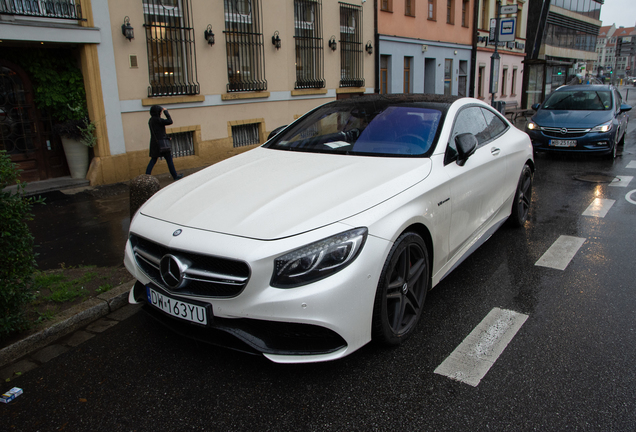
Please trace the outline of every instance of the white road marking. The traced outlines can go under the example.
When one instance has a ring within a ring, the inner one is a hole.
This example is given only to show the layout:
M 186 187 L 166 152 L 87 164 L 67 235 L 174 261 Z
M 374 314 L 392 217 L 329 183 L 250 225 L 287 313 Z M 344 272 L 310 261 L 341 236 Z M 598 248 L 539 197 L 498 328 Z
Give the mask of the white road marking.
M 636 190 L 633 190 L 628 193 L 627 193 L 625 197 L 627 201 L 631 203 L 636 205 L 636 200 L 632 199 L 631 196 L 632 195 L 635 193 L 636 193 Z
M 616 176 L 616 177 L 609 185 L 609 186 L 620 187 L 627 187 L 632 180 L 634 176 Z
M 494 308 L 448 357 L 436 368 L 435 373 L 476 387 L 528 318 L 527 315 L 508 310 Z
M 636 168 L 636 160 L 631 160 L 633 161 L 630 161 L 628 165 L 627 164 L 626 168 Z
M 581 238 L 561 235 L 535 264 L 535 266 L 540 266 L 552 268 L 560 270 L 564 270 L 582 245 L 586 240 L 586 238 Z
M 596 198 L 581 215 L 585 216 L 600 217 L 605 217 L 609 210 L 615 202 L 615 200 Z

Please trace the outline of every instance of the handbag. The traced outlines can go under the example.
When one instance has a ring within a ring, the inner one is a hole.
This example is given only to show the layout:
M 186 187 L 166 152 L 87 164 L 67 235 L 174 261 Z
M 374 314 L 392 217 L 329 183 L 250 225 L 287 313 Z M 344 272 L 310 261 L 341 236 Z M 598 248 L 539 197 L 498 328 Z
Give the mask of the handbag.
M 167 153 L 171 151 L 171 142 L 170 138 L 162 138 L 164 139 L 159 139 L 157 140 L 158 146 L 160 153 Z

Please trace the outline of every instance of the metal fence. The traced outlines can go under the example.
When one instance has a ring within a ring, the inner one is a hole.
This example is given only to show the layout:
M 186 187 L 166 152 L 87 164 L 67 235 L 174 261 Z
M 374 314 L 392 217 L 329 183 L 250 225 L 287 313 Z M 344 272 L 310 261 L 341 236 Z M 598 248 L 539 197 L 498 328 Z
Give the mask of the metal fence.
M 322 7 L 321 0 L 294 0 L 295 35 L 296 73 L 295 89 L 316 88 L 325 88 L 324 70 L 322 26 Z
M 228 76 L 227 92 L 244 91 L 262 91 L 267 89 L 267 82 L 265 78 L 264 47 L 262 29 L 262 14 L 259 0 L 252 0 L 248 2 L 239 0 L 224 0 L 225 12 L 225 30 Z
M 340 87 L 364 87 L 363 68 L 362 23 L 362 7 L 344 3 L 340 3 L 340 30 L 341 76 Z
M 172 157 L 175 158 L 186 156 L 190 156 L 195 154 L 194 147 L 193 132 L 182 132 L 178 133 L 173 133 L 169 135 L 171 138 L 171 149 Z
M 81 7 L 79 1 L 73 0 L 0 0 L 0 13 L 4 14 L 21 16 L 40 17 L 62 19 L 86 20 L 82 18 Z
M 193 95 L 200 92 L 197 76 L 194 35 L 194 30 L 192 26 L 192 13 L 190 0 L 143 0 L 148 59 L 149 77 L 150 85 L 148 89 L 149 96 Z
M 260 144 L 259 123 L 252 123 L 248 124 L 232 126 L 232 131 L 233 147 L 239 147 L 251 145 Z

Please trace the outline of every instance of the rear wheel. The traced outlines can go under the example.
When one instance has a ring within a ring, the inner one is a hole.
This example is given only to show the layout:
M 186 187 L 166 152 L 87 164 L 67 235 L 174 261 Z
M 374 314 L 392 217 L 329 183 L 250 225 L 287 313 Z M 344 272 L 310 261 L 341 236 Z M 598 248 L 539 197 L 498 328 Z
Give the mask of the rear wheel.
M 382 270 L 374 304 L 372 333 L 373 339 L 386 345 L 398 345 L 412 334 L 420 318 L 430 279 L 428 252 L 426 245 L 422 238 L 414 233 L 408 232 L 400 236 L 392 248 Z
M 517 227 L 523 226 L 527 220 L 531 203 L 532 185 L 533 175 L 532 171 L 528 165 L 525 165 L 521 173 L 514 199 L 510 219 L 509 219 L 512 226 Z

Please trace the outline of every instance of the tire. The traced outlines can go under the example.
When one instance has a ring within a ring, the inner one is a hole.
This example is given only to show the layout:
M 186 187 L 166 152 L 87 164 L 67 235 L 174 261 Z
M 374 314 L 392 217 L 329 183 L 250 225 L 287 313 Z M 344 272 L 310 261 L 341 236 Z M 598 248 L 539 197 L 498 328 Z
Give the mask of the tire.
M 383 267 L 376 294 L 373 313 L 372 334 L 373 340 L 384 345 L 393 346 L 399 345 L 412 334 L 420 318 L 425 298 L 430 285 L 430 279 L 429 256 L 427 246 L 420 236 L 410 231 L 401 235 L 394 244 Z
M 530 208 L 531 200 L 533 175 L 532 171 L 526 163 L 523 168 L 521 173 L 514 198 L 509 221 L 513 227 L 522 227 L 525 223 L 527 221 Z

